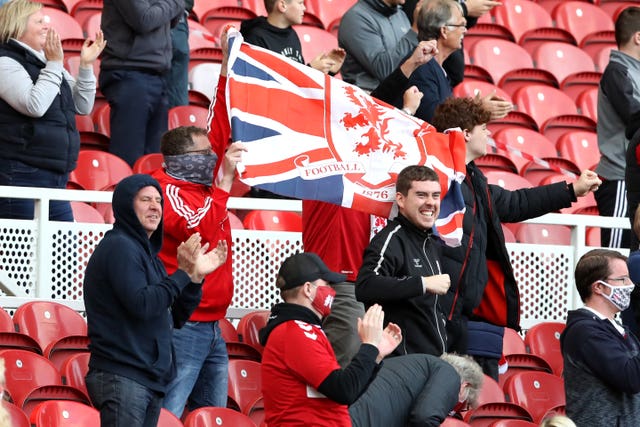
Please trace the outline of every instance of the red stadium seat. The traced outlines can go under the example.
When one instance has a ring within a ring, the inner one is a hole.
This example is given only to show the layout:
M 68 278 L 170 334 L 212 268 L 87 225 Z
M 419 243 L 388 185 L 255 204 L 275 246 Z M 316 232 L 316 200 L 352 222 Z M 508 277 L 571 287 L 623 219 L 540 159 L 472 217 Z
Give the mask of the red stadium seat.
M 101 13 L 103 6 L 103 0 L 63 0 L 70 15 L 83 27 L 87 20 L 97 13 Z M 91 32 L 87 35 L 92 38 L 95 36 L 95 32 Z
M 600 31 L 612 31 L 614 28 L 613 22 L 610 16 L 600 8 L 592 4 L 579 1 L 565 1 L 558 5 L 552 12 L 552 17 L 555 21 L 557 27 L 565 29 L 571 33 L 576 39 L 579 45 L 588 34 L 594 33 Z
M 594 132 L 575 131 L 566 133 L 560 137 L 556 144 L 560 156 L 568 159 L 575 163 L 581 171 L 587 169 L 593 169 L 600 159 L 597 134 Z
M 529 86 L 535 84 L 549 86 L 555 88 L 559 88 L 559 83 L 557 79 L 550 71 L 538 68 L 521 68 L 506 72 L 498 84 L 503 90 L 511 96 L 519 89 L 522 87 Z
M 583 91 L 577 98 L 576 103 L 580 113 L 588 117 L 597 123 L 597 108 L 598 88 L 590 88 Z
M 442 427 L 472 427 L 467 423 L 463 421 L 453 417 L 446 417 L 442 423 L 439 425 Z
M 512 173 L 501 171 L 490 171 L 485 174 L 487 178 L 489 184 L 497 185 L 506 189 L 512 191 L 523 188 L 529 188 L 533 185 L 525 178 L 519 175 Z
M 474 64 L 482 67 L 490 73 L 494 82 L 500 82 L 502 78 L 507 72 L 519 69 L 528 69 L 533 68 L 534 64 L 532 59 L 528 52 L 518 45 L 510 41 L 497 39 L 483 39 L 474 44 L 470 49 L 470 55 Z
M 543 224 L 534 224 L 524 223 L 519 225 L 518 229 L 515 234 L 517 239 L 520 243 L 540 244 L 559 245 L 571 245 L 571 231 L 569 227 L 561 225 Z
M 9 427 L 31 427 L 28 416 L 21 409 L 12 403 L 3 400 L 2 405 L 9 416 L 10 420 Z
M 83 31 L 87 37 L 94 38 L 97 31 L 101 29 L 101 15 L 102 15 L 101 11 L 94 11 L 91 15 L 87 17 L 81 24 Z
M 158 422 L 157 427 L 183 427 L 181 420 L 168 410 L 162 407 L 160 414 Z
M 495 119 L 489 122 L 487 126 L 493 135 L 503 129 L 517 127 L 538 131 L 538 127 L 534 119 L 529 115 L 523 112 L 517 111 L 511 111 L 507 116 L 501 119 Z
M 498 82 L 494 82 L 493 79 L 488 71 L 482 67 L 477 65 L 465 63 L 464 70 L 464 81 L 472 80 L 485 82 L 493 84 Z
M 252 230 L 285 231 L 302 232 L 302 218 L 300 214 L 295 212 L 259 210 L 253 210 L 246 215 L 243 221 L 245 229 Z
M 610 52 L 613 50 L 617 50 L 617 46 L 613 45 L 603 45 L 595 52 L 594 52 L 592 57 L 596 66 L 596 69 L 603 73 L 610 60 Z
M 571 98 L 559 90 L 548 86 L 540 85 L 530 85 L 532 86 L 523 87 L 517 90 L 513 97 L 515 103 L 518 107 L 518 109 L 527 113 L 534 119 L 540 128 L 544 125 L 546 121 L 555 116 L 577 114 L 577 107 Z
M 504 154 L 496 153 L 488 153 L 474 160 L 474 163 L 485 173 L 491 170 L 500 170 L 509 172 L 518 173 L 518 169 L 515 163 L 512 161 L 510 157 Z
M 299 37 L 305 62 L 309 63 L 317 56 L 323 53 L 327 53 L 334 49 L 338 48 L 338 41 L 336 36 L 323 29 L 306 25 L 294 25 L 293 27 Z
M 124 160 L 112 154 L 105 152 L 93 150 L 83 150 L 79 152 L 78 164 L 75 170 L 70 173 L 69 180 L 78 183 L 84 188 L 90 190 L 102 190 L 115 185 L 122 179 L 128 176 L 132 175 L 132 169 Z
M 539 46 L 532 56 L 537 68 L 544 69 L 551 72 L 555 76 L 559 83 L 562 83 L 569 75 L 581 72 L 591 71 L 595 72 L 595 66 L 591 57 L 579 48 L 565 43 L 549 42 Z
M 540 422 L 548 410 L 559 405 L 565 405 L 564 383 L 562 379 L 555 375 L 543 372 L 535 372 L 520 372 L 510 377 L 505 384 L 505 393 L 511 401 L 520 405 L 527 409 L 532 416 L 535 422 Z
M 524 354 L 516 354 L 504 355 L 508 366 L 507 371 L 499 375 L 499 383 L 504 390 L 505 383 L 509 378 L 517 373 L 525 371 L 529 371 L 544 372 L 552 374 L 552 369 L 547 361 L 536 355 L 523 353 Z M 506 401 L 512 401 L 507 396 L 506 397 Z
M 457 97 L 474 97 L 478 96 L 483 97 L 491 94 L 495 92 L 496 95 L 510 102 L 512 102 L 510 95 L 499 87 L 487 82 L 470 80 L 470 81 L 464 80 L 453 89 L 453 95 Z
M 310 6 L 322 22 L 325 29 L 337 37 L 337 30 L 341 18 L 348 9 L 355 4 L 355 0 L 311 0 L 305 3 Z
M 238 324 L 237 330 L 241 341 L 249 344 L 256 348 L 262 353 L 263 348 L 259 341 L 259 332 L 267 323 L 270 312 L 269 310 L 257 310 L 243 316 Z
M 94 109 L 92 113 L 92 119 L 98 132 L 99 132 L 105 135 L 110 136 L 110 105 L 106 103 Z
M 185 105 L 187 106 L 177 106 L 170 109 L 169 112 L 168 121 L 169 129 L 173 129 L 182 126 L 196 126 L 202 128 L 207 128 L 207 120 L 209 112 L 207 108 Z
M 535 31 L 535 29 L 547 27 L 553 27 L 552 19 L 549 13 L 536 3 L 529 0 L 503 0 L 502 7 L 497 7 L 492 10 L 496 23 L 503 25 L 509 29 L 513 35 L 518 44 L 523 36 L 527 31 Z
M 477 23 L 464 34 L 465 45 L 470 49 L 473 49 L 473 47 L 477 42 L 485 40 L 503 40 L 513 42 L 515 43 L 515 39 L 509 28 L 506 27 L 500 24 L 494 23 L 489 20 L 489 22 L 479 19 Z
M 591 57 L 593 58 L 596 53 L 600 51 L 604 47 L 616 47 L 615 36 L 615 31 L 600 31 L 588 34 L 582 41 L 579 47 Z
M 555 322 L 544 322 L 535 325 L 526 332 L 525 339 L 525 343 L 529 349 L 530 353 L 535 354 L 545 359 L 551 366 L 554 374 L 561 376 L 563 369 L 563 358 L 560 346 L 560 336 L 565 327 L 565 323 Z
M 228 319 L 224 318 L 218 321 L 218 324 L 221 330 L 222 335 L 227 347 L 229 358 L 238 358 L 259 361 L 261 360 L 261 353 L 257 348 L 246 342 L 241 342 L 237 330 Z
M 490 427 L 536 427 L 539 425 L 525 420 L 513 419 L 504 419 L 493 422 Z
M 266 16 L 267 12 L 265 8 L 263 0 L 241 0 L 240 3 L 243 7 L 252 11 L 258 16 Z
M 41 347 L 45 356 L 48 356 L 44 351 L 58 341 L 66 337 L 75 336 L 87 336 L 87 325 L 82 316 L 72 309 L 60 303 L 49 301 L 31 301 L 21 304 L 14 313 L 13 320 L 16 331 L 27 334 L 35 339 Z
M 492 378 L 485 374 L 483 384 L 481 389 L 478 395 L 477 404 L 480 405 L 488 403 L 505 402 L 504 392 L 498 383 Z
M 63 383 L 76 388 L 88 395 L 88 392 L 86 386 L 85 378 L 89 368 L 90 353 L 78 353 L 77 354 L 73 354 L 66 358 L 60 369 Z
M 229 20 L 236 20 L 241 21 L 247 19 L 251 19 L 257 16 L 252 10 L 239 6 L 239 2 L 235 0 L 217 0 L 215 3 L 211 2 L 196 2 L 193 11 L 198 18 L 198 21 L 208 29 L 213 34 L 219 34 L 222 26 Z
M 526 353 L 526 346 L 522 337 L 514 330 L 510 328 L 504 328 L 503 345 L 503 355 L 517 354 L 521 354 Z
M 505 419 L 518 419 L 531 422 L 533 421 L 532 417 L 525 408 L 514 403 L 506 402 L 496 402 L 480 405 L 472 411 L 468 411 L 464 417 L 465 422 L 466 422 L 474 427 L 486 427 L 497 421 Z
M 186 418 L 184 423 L 184 427 L 242 427 L 255 427 L 256 425 L 249 417 L 237 411 L 228 408 L 210 407 L 202 407 L 190 412 Z
M 548 165 L 534 161 L 527 163 L 522 169 L 520 174 L 533 184 L 537 186 L 547 177 L 556 175 L 559 173 L 568 174 L 572 173 L 577 176 L 580 174 L 580 170 L 573 162 L 568 159 L 560 157 L 546 157 L 541 159 L 548 164 Z
M 145 173 L 149 174 L 157 169 L 161 168 L 163 164 L 164 160 L 162 153 L 150 153 L 140 157 L 134 164 L 132 170 L 134 174 Z
M 229 382 L 228 395 L 231 407 L 234 407 L 244 414 L 248 415 L 254 405 L 259 404 L 262 398 L 261 365 L 257 362 L 249 360 L 235 359 L 229 360 Z
M 32 426 L 37 427 L 79 427 L 96 426 L 100 425 L 100 414 L 98 410 L 88 405 L 76 401 L 50 400 L 41 403 L 36 406 L 31 414 L 30 419 Z
M 519 173 L 530 160 L 530 159 L 524 156 L 527 155 L 539 158 L 557 156 L 557 150 L 553 143 L 540 133 L 529 129 L 515 127 L 499 130 L 494 136 L 496 143 L 519 150 L 524 155 L 521 156 L 501 148 L 496 149 L 498 152 L 509 156 L 516 165 Z
M 103 217 L 101 213 L 92 206 L 87 203 L 75 201 L 72 201 L 71 204 L 74 220 L 75 222 L 86 223 L 93 223 L 104 224 L 105 222 Z
M 36 340 L 28 335 L 19 332 L 15 332 L 15 328 L 10 314 L 3 309 L 0 308 L 0 349 L 20 349 L 40 354 L 43 354 L 40 346 Z
M 70 386 L 62 385 L 60 374 L 53 364 L 45 358 L 34 353 L 22 350 L 1 350 L 0 355 L 5 361 L 6 373 L 5 372 L 6 388 L 14 403 L 28 415 L 38 403 L 51 399 L 76 401 L 90 405 L 89 399 L 82 391 Z
M 80 23 L 67 13 L 61 10 L 47 7 L 43 7 L 42 10 L 45 22 L 50 24 L 58 33 L 60 37 L 65 57 L 69 56 L 78 55 L 85 40 L 83 31 Z

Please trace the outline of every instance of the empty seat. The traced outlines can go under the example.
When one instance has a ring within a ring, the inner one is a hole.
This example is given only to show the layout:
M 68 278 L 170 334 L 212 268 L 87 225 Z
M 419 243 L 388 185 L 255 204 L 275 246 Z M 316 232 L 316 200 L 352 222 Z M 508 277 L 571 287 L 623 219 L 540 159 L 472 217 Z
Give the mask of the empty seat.
M 336 36 L 323 29 L 306 25 L 294 25 L 293 27 L 299 37 L 302 49 L 302 53 L 304 58 L 307 63 L 311 62 L 314 58 L 320 54 L 329 52 L 333 49 L 338 48 L 338 41 Z
M 74 387 L 82 391 L 88 396 L 88 392 L 86 386 L 85 378 L 88 372 L 90 355 L 89 353 L 76 353 L 68 356 L 61 365 L 60 372 L 62 378 L 62 382 L 66 385 Z
M 302 218 L 300 214 L 296 212 L 260 210 L 253 210 L 246 215 L 243 221 L 245 229 L 255 230 L 278 231 L 302 232 Z
M 490 426 L 493 422 L 508 419 L 517 419 L 531 422 L 533 419 L 526 409 L 519 405 L 509 402 L 493 402 L 480 405 L 472 411 L 468 411 L 464 416 L 464 420 L 472 426 Z
M 557 156 L 557 150 L 553 143 L 540 133 L 530 129 L 514 127 L 512 128 L 505 128 L 498 131 L 494 136 L 496 143 L 500 145 L 497 149 L 498 152 L 509 156 L 516 165 L 520 173 L 526 164 L 534 157 L 540 158 Z
M 578 166 L 580 170 L 593 169 L 600 159 L 597 134 L 595 132 L 577 131 L 568 132 L 561 136 L 557 142 L 556 146 L 561 157 L 564 157 L 570 160 Z
M 134 174 L 143 173 L 150 173 L 162 167 L 164 160 L 162 153 L 150 153 L 142 156 L 135 162 L 132 169 Z
M 555 76 L 561 85 L 566 78 L 573 74 L 584 72 L 595 72 L 595 66 L 591 57 L 579 48 L 565 43 L 550 42 L 542 44 L 538 47 L 532 56 L 536 67 L 542 69 L 549 71 Z
M 523 188 L 528 188 L 533 187 L 531 183 L 520 175 L 513 173 L 501 171 L 490 171 L 485 174 L 487 178 L 489 184 L 497 185 L 511 191 Z
M 355 4 L 355 0 L 309 0 L 306 4 L 310 6 L 310 7 L 320 19 L 325 29 L 330 32 L 335 36 L 337 36 L 337 32 L 341 18 L 348 9 Z
M 196 126 L 202 128 L 206 128 L 209 111 L 207 108 L 188 105 L 183 106 L 177 106 L 170 109 L 168 114 L 168 126 L 170 130 L 181 126 Z
M 193 11 L 198 18 L 198 21 L 208 29 L 213 34 L 218 34 L 222 26 L 229 20 L 236 20 L 240 21 L 255 18 L 257 15 L 252 10 L 242 7 L 237 0 L 218 0 L 215 2 L 195 2 Z
M 549 13 L 543 8 L 535 2 L 528 0 L 503 0 L 503 7 L 495 7 L 492 12 L 495 18 L 495 22 L 508 28 L 514 36 L 516 42 L 519 43 L 523 35 L 528 31 L 535 31 L 536 28 L 553 27 L 552 19 Z
M 600 31 L 612 31 L 614 27 L 611 17 L 598 7 L 589 3 L 578 1 L 565 1 L 558 5 L 552 12 L 552 17 L 555 21 L 557 27 L 565 29 L 571 33 L 576 39 L 578 46 L 588 34 Z
M 520 372 L 528 371 L 543 372 L 552 374 L 552 369 L 546 360 L 536 355 L 525 353 L 517 354 L 504 355 L 508 367 L 506 372 L 499 374 L 499 383 L 504 390 L 505 390 L 504 386 L 507 380 L 512 376 Z M 508 395 L 505 396 L 507 401 L 514 401 L 509 399 Z
M 59 400 L 50 400 L 41 403 L 36 406 L 31 414 L 30 419 L 32 426 L 37 427 L 77 427 L 100 426 L 100 414 L 98 410 L 88 405 L 79 402 Z
M 263 348 L 259 341 L 259 330 L 266 326 L 270 312 L 269 310 L 257 310 L 243 316 L 238 324 L 237 328 L 240 340 L 253 346 L 261 351 Z
M 74 220 L 75 222 L 84 223 L 93 223 L 104 224 L 105 222 L 103 217 L 101 213 L 92 206 L 87 203 L 75 201 L 72 201 L 71 204 Z
M 477 42 L 485 40 L 503 40 L 513 42 L 515 43 L 515 39 L 509 28 L 497 23 L 491 22 L 490 17 L 488 20 L 481 17 L 474 26 L 467 30 L 464 36 L 465 45 L 471 50 Z
M 237 411 L 228 408 L 208 407 L 202 407 L 190 412 L 187 416 L 184 422 L 184 427 L 216 427 L 220 426 L 235 427 L 255 427 L 256 425 L 249 417 Z
M 234 407 L 244 414 L 249 415 L 254 405 L 259 405 L 262 398 L 261 366 L 258 362 L 249 360 L 235 359 L 229 360 L 229 381 L 228 394 L 231 407 Z
M 82 150 L 79 154 L 77 166 L 75 170 L 70 173 L 69 180 L 77 183 L 85 189 L 90 190 L 102 190 L 115 185 L 122 179 L 128 176 L 132 175 L 132 169 L 125 161 L 113 154 L 101 151 L 93 150 Z
M 503 338 L 503 355 L 516 354 L 521 354 L 526 353 L 526 346 L 522 337 L 514 330 L 510 328 L 505 328 Z
M 518 109 L 527 113 L 534 119 L 540 129 L 552 117 L 563 115 L 578 115 L 577 107 L 571 98 L 559 90 L 548 86 L 540 85 L 531 85 L 517 90 L 513 97 L 515 103 L 518 107 Z
M 525 336 L 525 343 L 529 349 L 530 353 L 535 354 L 545 359 L 551 366 L 554 374 L 561 376 L 563 369 L 563 358 L 560 345 L 560 336 L 566 325 L 560 322 L 542 322 L 531 327 Z
M 5 400 L 2 404 L 9 417 L 10 421 L 9 427 L 31 427 L 29 419 L 22 409 L 11 403 Z
M 590 88 L 583 91 L 577 98 L 576 103 L 580 113 L 588 117 L 597 123 L 597 109 L 598 87 L 595 88 Z
M 485 173 L 492 170 L 500 170 L 509 172 L 518 173 L 518 169 L 515 163 L 511 159 L 510 157 L 504 154 L 496 153 L 488 153 L 474 160 L 474 163 Z
M 543 372 L 531 372 L 520 372 L 510 377 L 504 385 L 505 393 L 510 400 L 526 408 L 533 418 L 535 422 L 539 423 L 548 410 L 559 405 L 565 405 L 564 381 L 558 376 Z
M 517 239 L 520 243 L 562 245 L 571 245 L 571 231 L 569 227 L 561 225 L 543 224 L 537 224 L 523 223 L 518 228 L 515 234 Z
M 19 306 L 15 312 L 13 318 L 16 330 L 23 333 L 27 334 L 35 339 L 41 347 L 44 355 L 48 357 L 48 352 L 52 351 L 52 345 L 54 345 L 60 340 L 67 337 L 76 336 L 87 337 L 87 326 L 85 321 L 80 314 L 63 304 L 51 301 L 30 301 Z
M 470 55 L 474 64 L 482 67 L 490 73 L 494 82 L 499 83 L 504 75 L 511 70 L 533 68 L 534 64 L 532 59 L 528 52 L 518 45 L 510 41 L 495 39 L 485 39 L 477 42 L 470 50 Z
M 510 95 L 499 87 L 490 83 L 481 81 L 476 81 L 472 80 L 468 81 L 464 80 L 453 89 L 454 96 L 459 97 L 477 97 L 475 96 L 483 97 L 493 93 L 509 102 L 512 102 Z
M 261 361 L 261 353 L 257 348 L 246 342 L 241 342 L 237 330 L 227 318 L 223 318 L 218 321 L 218 325 L 220 328 L 222 336 L 225 341 L 229 358 L 236 358 L 247 359 L 257 361 Z
M 479 392 L 477 400 L 478 405 L 489 403 L 504 402 L 505 400 L 504 392 L 498 383 L 492 378 L 485 374 L 484 379 L 481 390 Z
M 53 399 L 78 401 L 90 405 L 89 399 L 82 391 L 70 386 L 62 385 L 61 377 L 58 371 L 52 363 L 42 356 L 23 350 L 1 350 L 0 355 L 5 361 L 6 373 L 5 371 L 6 388 L 14 403 L 28 415 L 39 402 Z

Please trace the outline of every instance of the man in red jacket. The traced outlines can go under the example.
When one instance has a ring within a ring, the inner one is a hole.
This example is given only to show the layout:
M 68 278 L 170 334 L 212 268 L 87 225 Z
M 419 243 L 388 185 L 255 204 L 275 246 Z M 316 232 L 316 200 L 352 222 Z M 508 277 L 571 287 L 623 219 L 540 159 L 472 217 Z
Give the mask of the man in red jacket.
M 231 248 L 231 232 L 226 206 L 236 167 L 244 147 L 238 143 L 228 145 L 230 129 L 225 100 L 226 66 L 224 61 L 213 106 L 209 131 L 194 126 L 176 128 L 164 134 L 161 141 L 161 149 L 164 159 L 164 168 L 152 173 L 162 187 L 165 200 L 163 246 L 159 255 L 169 273 L 176 269 L 176 245 L 193 232 L 200 232 L 204 243 L 222 240 Z M 163 406 L 180 418 L 186 403 L 190 411 L 205 406 L 225 407 L 227 402 L 228 353 L 217 321 L 224 317 L 233 295 L 232 259 L 229 255 L 226 263 L 213 273 L 206 277 L 202 289 L 202 300 L 182 329 L 174 330 L 173 339 L 177 371 L 177 376 L 168 387 Z M 218 174 L 221 163 L 218 159 L 224 159 L 223 173 Z M 214 178 L 219 176 L 219 181 L 214 184 Z

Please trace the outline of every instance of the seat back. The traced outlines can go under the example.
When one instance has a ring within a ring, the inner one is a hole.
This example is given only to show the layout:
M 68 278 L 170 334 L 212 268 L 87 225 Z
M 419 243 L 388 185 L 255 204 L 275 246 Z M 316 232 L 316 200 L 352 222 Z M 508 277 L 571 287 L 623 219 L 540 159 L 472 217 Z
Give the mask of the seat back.
M 563 368 L 563 358 L 560 345 L 560 336 L 566 325 L 560 322 L 544 322 L 535 325 L 526 332 L 525 339 L 525 343 L 529 349 L 530 353 L 535 354 L 545 359 L 551 366 L 554 374 L 561 375 Z
M 541 68 L 551 72 L 555 76 L 559 83 L 562 83 L 569 75 L 581 72 L 595 72 L 595 65 L 591 57 L 581 49 L 575 46 L 566 43 L 554 42 L 549 42 L 540 45 L 535 51 L 533 55 L 533 60 L 537 68 Z
M 40 345 L 43 351 L 52 343 L 62 338 L 74 335 L 87 336 L 87 324 L 80 314 L 63 304 L 51 301 L 31 301 L 21 305 L 14 313 L 13 320 L 17 331 L 28 335 L 34 338 Z
M 249 344 L 262 351 L 263 348 L 259 341 L 259 331 L 266 326 L 270 312 L 269 310 L 257 310 L 243 316 L 240 320 L 237 329 L 241 341 Z
M 478 405 L 489 403 L 501 402 L 505 402 L 505 398 L 504 393 L 497 381 L 485 374 L 484 379 L 481 390 L 480 390 L 477 401 Z
M 88 374 L 90 354 L 88 353 L 77 353 L 69 356 L 63 363 L 60 370 L 63 383 L 79 389 L 88 395 L 85 379 L 87 372 Z
M 134 174 L 145 173 L 150 173 L 162 167 L 164 160 L 162 153 L 150 153 L 142 156 L 134 163 L 132 170 Z
M 507 419 L 518 419 L 530 422 L 534 420 L 527 410 L 521 406 L 510 402 L 497 402 L 493 403 L 488 403 L 480 405 L 473 410 L 467 412 L 464 417 L 464 421 L 475 427 L 480 427 L 489 426 L 496 421 Z
M 316 56 L 322 53 L 327 53 L 334 49 L 338 48 L 338 42 L 337 37 L 324 29 L 307 25 L 294 25 L 293 27 L 299 37 L 302 49 L 302 53 L 304 58 L 307 63 L 311 62 Z
M 235 326 L 226 318 L 221 318 L 218 322 L 219 327 L 223 338 L 226 342 L 233 341 L 239 341 L 238 333 Z
M 508 156 L 516 166 L 520 173 L 523 168 L 530 160 L 526 155 L 540 158 L 557 156 L 557 150 L 553 143 L 543 135 L 536 131 L 519 127 L 512 127 L 499 130 L 494 136 L 495 142 L 508 148 L 497 147 L 497 152 Z M 518 150 L 522 155 L 510 151 L 509 148 Z
M 255 427 L 255 425 L 249 417 L 237 411 L 228 408 L 210 407 L 202 407 L 190 412 L 186 418 L 184 423 L 184 427 L 216 427 L 220 426 L 235 427 Z
M 157 427 L 183 427 L 181 420 L 168 410 L 164 408 L 161 408 L 160 414 L 158 422 Z
M 520 46 L 507 40 L 489 38 L 481 40 L 474 44 L 469 52 L 474 64 L 482 67 L 490 73 L 493 81 L 497 84 L 507 72 L 517 69 L 533 68 L 534 66 L 532 58 L 527 51 Z
M 534 118 L 540 129 L 546 121 L 555 116 L 577 114 L 577 107 L 572 99 L 558 89 L 553 88 L 545 85 L 532 85 L 519 88 L 514 94 L 513 99 L 519 110 L 525 112 Z
M 526 353 L 526 346 L 522 337 L 513 329 L 509 328 L 505 328 L 503 338 L 503 355 L 517 354 L 521 354 Z
M 579 131 L 572 131 L 566 133 L 560 137 L 556 144 L 560 156 L 568 159 L 574 162 L 581 170 L 588 169 L 593 169 L 600 159 L 600 153 L 597 140 L 597 135 L 595 132 Z
M 463 81 L 452 90 L 455 97 L 464 97 L 487 96 L 494 92 L 498 96 L 509 102 L 512 102 L 510 95 L 504 91 L 504 90 L 497 86 L 487 82 L 477 81 L 471 80 L 467 81 Z
M 113 154 L 106 152 L 94 150 L 81 150 L 79 155 L 76 169 L 70 173 L 69 180 L 77 183 L 87 190 L 102 190 L 115 185 L 121 180 L 126 177 L 132 175 L 132 169 L 124 160 Z
M 505 419 L 499 420 L 491 424 L 491 427 L 536 427 L 539 425 L 525 420 L 513 419 Z
M 57 400 L 50 400 L 38 404 L 33 410 L 30 417 L 31 424 L 35 427 L 75 427 L 100 426 L 100 414 L 98 410 L 90 406 L 75 401 Z
M 84 202 L 72 201 L 71 204 L 74 220 L 75 222 L 88 223 L 99 223 L 104 224 L 104 219 L 101 213 L 92 206 Z
M 535 422 L 539 423 L 548 410 L 559 405 L 565 405 L 564 381 L 560 377 L 549 373 L 530 371 L 517 373 L 509 378 L 504 385 L 505 393 L 511 401 L 520 405 L 527 409 L 532 416 Z
M 553 25 L 551 16 L 547 11 L 535 2 L 528 0 L 504 0 L 502 7 L 495 7 L 493 11 L 496 23 L 503 25 L 509 29 L 515 38 L 516 42 L 520 42 L 522 35 L 528 30 L 543 27 L 552 27 Z
M 248 415 L 253 406 L 262 398 L 261 364 L 255 361 L 242 359 L 230 359 L 228 369 L 229 376 L 228 389 L 228 395 L 231 407 L 235 406 L 241 412 Z
M 581 1 L 565 1 L 555 7 L 551 14 L 558 27 L 566 30 L 573 34 L 579 45 L 588 34 L 600 31 L 614 31 L 614 26 L 613 21 L 609 15 L 597 6 Z
M 489 184 L 498 185 L 501 187 L 511 191 L 523 188 L 529 188 L 533 185 L 526 179 L 521 176 L 514 173 L 503 171 L 489 171 L 485 173 Z
M 183 106 L 178 106 L 174 107 L 169 110 L 168 123 L 169 129 L 173 129 L 182 126 L 196 126 L 202 128 L 207 128 L 208 109 L 203 107 L 188 105 Z
M 576 105 L 578 106 L 580 113 L 588 117 L 597 122 L 597 106 L 598 88 L 590 88 L 583 91 L 578 97 L 576 101 Z
M 253 210 L 246 215 L 243 221 L 244 229 L 257 230 L 280 231 L 302 232 L 302 218 L 300 214 L 296 212 L 284 211 Z
M 516 239 L 521 243 L 540 244 L 563 245 L 571 245 L 571 231 L 569 227 L 561 225 L 545 224 L 535 224 L 523 223 L 518 228 L 516 232 Z
M 9 417 L 10 421 L 9 427 L 32 427 L 27 416 L 20 408 L 13 404 L 7 401 L 3 401 L 2 404 Z
M 72 39 L 85 39 L 81 25 L 69 14 L 63 11 L 53 8 L 45 7 L 41 9 L 44 17 L 44 21 L 57 31 L 61 40 Z

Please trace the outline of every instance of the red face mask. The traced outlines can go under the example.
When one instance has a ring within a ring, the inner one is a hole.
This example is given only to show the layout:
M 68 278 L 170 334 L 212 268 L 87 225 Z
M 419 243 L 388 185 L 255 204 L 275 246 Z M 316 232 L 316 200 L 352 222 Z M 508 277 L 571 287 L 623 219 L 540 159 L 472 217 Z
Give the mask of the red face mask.
M 321 314 L 322 318 L 326 317 L 330 314 L 331 310 L 331 306 L 336 293 L 332 287 L 328 286 L 317 286 L 315 298 L 312 300 L 312 304 L 313 308 L 317 310 Z

